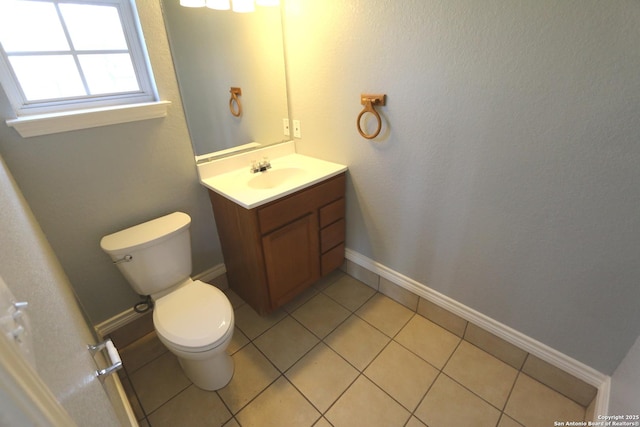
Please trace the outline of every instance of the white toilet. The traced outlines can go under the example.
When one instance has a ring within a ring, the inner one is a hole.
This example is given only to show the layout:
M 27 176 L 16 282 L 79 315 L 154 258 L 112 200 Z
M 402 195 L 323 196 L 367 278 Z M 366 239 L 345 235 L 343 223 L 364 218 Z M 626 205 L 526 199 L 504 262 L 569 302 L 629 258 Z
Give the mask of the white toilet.
M 109 255 L 136 292 L 141 295 L 150 295 L 155 304 L 153 321 L 158 337 L 171 352 L 176 355 L 185 373 L 196 386 L 206 390 L 216 390 L 226 386 L 233 374 L 233 362 L 226 349 L 232 337 L 234 325 L 234 314 L 231 304 L 223 292 L 211 285 L 190 278 L 192 265 L 189 228 L 191 220 L 188 214 L 176 212 L 103 237 L 100 243 L 102 249 Z

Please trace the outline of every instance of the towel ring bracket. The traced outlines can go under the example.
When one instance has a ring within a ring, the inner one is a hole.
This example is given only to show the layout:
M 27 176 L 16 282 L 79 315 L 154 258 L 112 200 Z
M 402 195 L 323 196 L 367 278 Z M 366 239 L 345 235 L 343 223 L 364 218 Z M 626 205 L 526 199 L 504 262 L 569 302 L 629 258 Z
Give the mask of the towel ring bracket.
M 362 137 L 368 139 L 373 139 L 379 135 L 382 127 L 382 120 L 379 114 L 375 108 L 375 106 L 382 106 L 386 105 L 386 94 L 362 94 L 360 102 L 364 107 L 357 117 L 357 130 Z M 377 126 L 376 131 L 371 134 L 367 134 L 361 127 L 361 120 L 365 113 L 369 113 L 373 114 L 377 122 Z
M 242 95 L 242 90 L 238 87 L 231 87 L 230 89 L 231 97 L 229 101 L 229 105 L 230 111 L 233 116 L 238 117 L 242 114 L 242 105 L 240 100 L 237 96 Z M 235 107 L 233 106 L 235 102 Z

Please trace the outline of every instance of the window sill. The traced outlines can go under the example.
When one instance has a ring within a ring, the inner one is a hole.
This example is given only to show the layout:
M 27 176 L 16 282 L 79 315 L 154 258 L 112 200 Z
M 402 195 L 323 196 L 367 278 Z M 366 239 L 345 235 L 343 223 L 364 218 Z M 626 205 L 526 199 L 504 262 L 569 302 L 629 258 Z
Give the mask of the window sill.
M 171 102 L 166 100 L 148 103 L 135 104 L 73 111 L 19 117 L 5 121 L 8 127 L 13 127 L 23 138 L 97 127 L 115 124 L 165 117 Z

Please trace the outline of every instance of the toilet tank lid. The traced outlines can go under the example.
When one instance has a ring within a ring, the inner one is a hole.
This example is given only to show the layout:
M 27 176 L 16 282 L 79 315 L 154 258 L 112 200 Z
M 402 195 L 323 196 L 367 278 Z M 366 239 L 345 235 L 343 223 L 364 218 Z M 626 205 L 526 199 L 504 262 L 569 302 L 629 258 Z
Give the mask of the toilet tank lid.
M 110 254 L 126 251 L 130 251 L 157 243 L 189 227 L 191 220 L 190 216 L 182 212 L 177 212 L 145 222 L 103 237 L 100 243 L 101 248 L 106 252 Z

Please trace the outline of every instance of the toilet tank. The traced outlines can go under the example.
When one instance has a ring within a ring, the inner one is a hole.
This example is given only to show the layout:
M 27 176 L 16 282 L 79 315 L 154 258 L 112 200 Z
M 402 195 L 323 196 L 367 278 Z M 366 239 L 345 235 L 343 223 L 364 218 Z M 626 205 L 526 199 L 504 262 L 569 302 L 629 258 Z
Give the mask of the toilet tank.
M 141 295 L 151 295 L 162 291 L 189 278 L 192 269 L 191 258 L 191 249 L 189 229 L 191 220 L 188 214 L 176 212 L 171 214 L 146 222 L 106 236 L 101 239 L 100 246 L 111 258 L 136 292 Z

